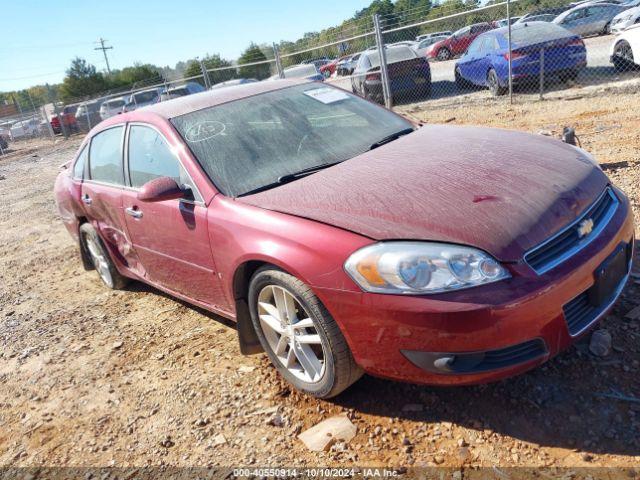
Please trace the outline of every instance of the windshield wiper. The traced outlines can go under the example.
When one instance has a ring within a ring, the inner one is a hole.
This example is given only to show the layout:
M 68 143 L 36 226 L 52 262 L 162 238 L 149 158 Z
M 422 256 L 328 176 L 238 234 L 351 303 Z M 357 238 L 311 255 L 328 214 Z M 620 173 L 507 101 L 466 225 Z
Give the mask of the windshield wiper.
M 322 164 L 307 168 L 301 170 L 290 174 L 286 174 L 279 177 L 276 183 L 282 184 L 296 179 L 316 172 L 321 170 L 335 165 L 342 162 L 338 161 L 336 162 Z
M 402 136 L 414 132 L 414 128 L 406 128 L 387 136 L 380 140 L 374 143 L 370 147 L 370 151 L 392 141 L 397 139 Z
M 264 185 L 249 191 L 243 193 L 237 196 L 245 196 L 264 191 L 292 181 L 299 178 L 316 172 L 335 165 L 343 161 L 338 161 L 336 162 L 322 164 L 307 168 L 290 174 L 286 174 L 279 177 L 276 182 Z

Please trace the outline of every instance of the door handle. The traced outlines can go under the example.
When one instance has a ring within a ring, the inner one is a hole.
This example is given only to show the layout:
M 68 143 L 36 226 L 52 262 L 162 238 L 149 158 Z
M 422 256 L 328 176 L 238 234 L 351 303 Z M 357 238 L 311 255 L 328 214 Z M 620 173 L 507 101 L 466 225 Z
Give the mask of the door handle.
M 87 205 L 91 205 L 92 201 L 92 199 L 87 195 L 89 194 L 84 194 L 82 197 L 82 201 Z
M 129 207 L 125 209 L 125 211 L 126 213 L 131 216 L 138 219 L 143 217 L 143 212 L 140 210 L 136 208 Z

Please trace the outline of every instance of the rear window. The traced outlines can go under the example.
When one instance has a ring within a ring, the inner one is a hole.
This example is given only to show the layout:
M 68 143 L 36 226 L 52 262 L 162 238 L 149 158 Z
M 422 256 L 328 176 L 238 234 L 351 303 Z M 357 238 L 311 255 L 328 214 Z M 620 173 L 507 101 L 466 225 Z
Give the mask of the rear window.
M 536 23 L 522 24 L 522 26 L 516 25 L 512 27 L 512 42 L 519 45 L 519 46 L 547 41 L 552 41 L 573 36 L 573 33 L 560 26 L 553 23 L 539 22 L 541 23 Z M 503 38 L 505 35 L 503 32 Z
M 144 103 L 151 102 L 158 97 L 158 93 L 155 91 L 150 91 L 148 92 L 143 92 L 135 94 L 134 95 L 134 99 L 135 103 Z
M 177 88 L 168 90 L 168 94 L 174 97 L 185 96 L 189 94 L 189 92 L 186 87 L 181 87 L 183 88 Z
M 417 58 L 417 54 L 409 47 L 394 47 L 392 48 L 387 48 L 385 51 L 386 55 L 387 63 L 394 63 L 408 60 L 412 59 Z M 379 55 L 377 51 L 367 55 L 371 63 L 372 67 L 376 67 L 380 65 Z
M 104 131 L 98 134 L 91 140 L 89 156 L 89 163 L 90 179 L 111 184 L 119 185 L 123 185 L 122 156 L 122 139 L 123 127 L 115 127 Z
M 125 103 L 124 100 L 120 99 L 118 100 L 114 100 L 106 102 L 104 104 L 107 108 L 111 109 L 123 107 Z

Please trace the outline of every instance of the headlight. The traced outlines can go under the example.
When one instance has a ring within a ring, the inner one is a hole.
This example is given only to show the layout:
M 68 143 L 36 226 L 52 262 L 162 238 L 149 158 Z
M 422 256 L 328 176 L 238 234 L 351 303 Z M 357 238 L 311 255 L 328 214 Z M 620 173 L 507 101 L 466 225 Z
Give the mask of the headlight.
M 474 248 L 442 243 L 399 241 L 377 243 L 363 248 L 352 254 L 345 263 L 345 270 L 361 288 L 369 292 L 395 294 L 430 294 L 462 289 L 494 282 L 510 277 L 509 273 L 494 259 L 486 253 Z

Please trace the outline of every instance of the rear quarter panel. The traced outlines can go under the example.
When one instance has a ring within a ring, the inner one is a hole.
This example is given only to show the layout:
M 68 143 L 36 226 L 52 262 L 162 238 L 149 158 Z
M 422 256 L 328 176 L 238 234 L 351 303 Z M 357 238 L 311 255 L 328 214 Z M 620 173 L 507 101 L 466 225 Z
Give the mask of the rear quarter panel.
M 71 161 L 65 169 L 60 172 L 56 178 L 54 186 L 54 197 L 58 212 L 64 225 L 73 238 L 78 241 L 78 217 L 85 215 L 80 201 L 81 191 L 81 184 L 72 179 L 70 170 L 71 166 Z

